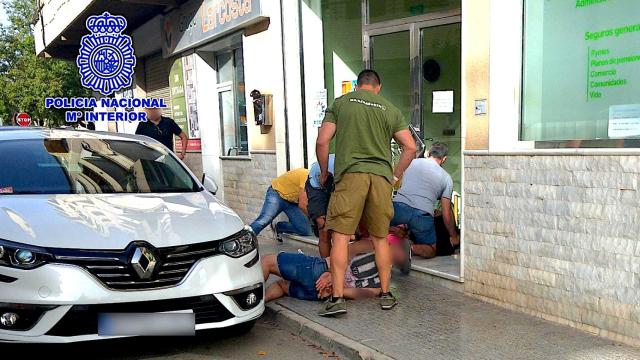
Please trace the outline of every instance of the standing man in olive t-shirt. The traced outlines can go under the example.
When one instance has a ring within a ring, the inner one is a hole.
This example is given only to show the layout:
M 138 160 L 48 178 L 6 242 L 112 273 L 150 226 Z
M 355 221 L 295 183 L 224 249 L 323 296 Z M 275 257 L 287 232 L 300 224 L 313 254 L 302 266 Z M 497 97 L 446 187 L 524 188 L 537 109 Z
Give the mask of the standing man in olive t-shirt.
M 374 70 L 364 70 L 358 76 L 356 91 L 337 98 L 327 111 L 317 139 L 316 152 L 321 171 L 320 179 L 323 184 L 328 176 L 328 166 L 329 144 L 335 135 L 336 139 L 334 179 L 336 185 L 330 201 L 326 221 L 328 230 L 333 230 L 330 267 L 333 280 L 333 295 L 318 314 L 322 316 L 331 316 L 346 313 L 346 304 L 343 297 L 344 276 L 348 263 L 348 244 L 362 216 L 366 222 L 368 230 L 373 241 L 376 255 L 376 265 L 379 271 L 382 291 L 380 302 L 382 309 L 391 309 L 398 303 L 390 291 L 391 263 L 391 252 L 386 238 L 393 213 L 392 196 L 393 187 L 415 156 L 416 146 L 408 126 L 401 113 L 396 107 L 379 95 L 381 84 L 379 75 Z M 400 161 L 394 172 L 392 165 L 391 143 L 393 137 L 403 149 Z

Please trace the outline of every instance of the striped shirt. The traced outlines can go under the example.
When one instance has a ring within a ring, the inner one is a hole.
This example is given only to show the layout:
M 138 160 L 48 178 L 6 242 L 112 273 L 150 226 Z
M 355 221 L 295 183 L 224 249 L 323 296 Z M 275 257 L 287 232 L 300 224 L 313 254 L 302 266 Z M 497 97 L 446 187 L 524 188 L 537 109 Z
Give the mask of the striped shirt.
M 349 265 L 348 271 L 345 272 L 345 287 L 350 288 L 380 288 L 380 280 L 375 261 L 375 253 L 371 253 L 359 254 L 352 259 Z

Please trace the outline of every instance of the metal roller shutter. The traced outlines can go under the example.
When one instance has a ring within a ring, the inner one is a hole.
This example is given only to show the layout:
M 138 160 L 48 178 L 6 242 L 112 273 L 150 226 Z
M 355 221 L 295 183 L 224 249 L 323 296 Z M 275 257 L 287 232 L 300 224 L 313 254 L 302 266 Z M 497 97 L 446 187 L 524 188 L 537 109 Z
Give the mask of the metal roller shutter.
M 170 66 L 169 59 L 163 59 L 161 53 L 144 58 L 145 60 L 145 79 L 147 98 L 163 98 L 168 107 L 163 110 L 163 116 L 171 117 L 171 96 L 169 80 L 169 68 Z

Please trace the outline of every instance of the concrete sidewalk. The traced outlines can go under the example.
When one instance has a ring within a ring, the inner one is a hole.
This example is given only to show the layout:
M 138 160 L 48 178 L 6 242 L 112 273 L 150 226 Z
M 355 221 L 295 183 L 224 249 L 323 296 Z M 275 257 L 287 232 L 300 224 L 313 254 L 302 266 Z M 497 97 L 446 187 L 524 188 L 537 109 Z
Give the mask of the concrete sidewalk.
M 320 337 L 337 338 L 320 341 L 325 347 L 330 340 L 337 343 L 336 349 L 348 357 L 412 359 L 620 359 L 640 359 L 640 348 L 633 348 L 521 313 L 511 311 L 465 296 L 458 292 L 430 283 L 422 277 L 414 275 L 404 276 L 394 271 L 393 278 L 394 292 L 399 299 L 399 306 L 389 311 L 380 310 L 377 300 L 348 301 L 348 314 L 338 318 L 323 318 L 316 315 L 322 303 L 285 298 L 275 301 L 271 308 L 271 314 L 277 313 L 284 308 L 289 322 L 298 322 L 303 336 L 306 331 L 311 339 Z M 309 255 L 317 255 L 317 249 L 288 239 L 283 245 L 264 238 L 261 242 L 261 254 L 302 250 Z M 327 331 L 316 330 L 323 326 Z

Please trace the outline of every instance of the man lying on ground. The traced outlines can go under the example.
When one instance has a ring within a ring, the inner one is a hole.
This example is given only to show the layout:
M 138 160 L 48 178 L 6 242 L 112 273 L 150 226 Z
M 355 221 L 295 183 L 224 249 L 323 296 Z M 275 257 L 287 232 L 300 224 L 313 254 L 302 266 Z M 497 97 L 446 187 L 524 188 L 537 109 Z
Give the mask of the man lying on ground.
M 262 259 L 262 266 L 265 282 L 271 273 L 281 278 L 266 289 L 264 301 L 268 302 L 284 296 L 289 296 L 303 300 L 321 300 L 331 296 L 333 283 L 329 269 L 330 258 L 325 259 L 318 257 L 308 256 L 301 253 L 282 253 L 265 255 Z M 368 239 L 349 244 L 349 265 L 346 272 L 344 281 L 345 285 L 344 292 L 345 297 L 349 299 L 358 299 L 380 296 L 380 280 L 375 262 L 375 255 L 373 251 L 373 244 Z M 402 248 L 392 246 L 394 262 L 402 264 L 407 257 Z

